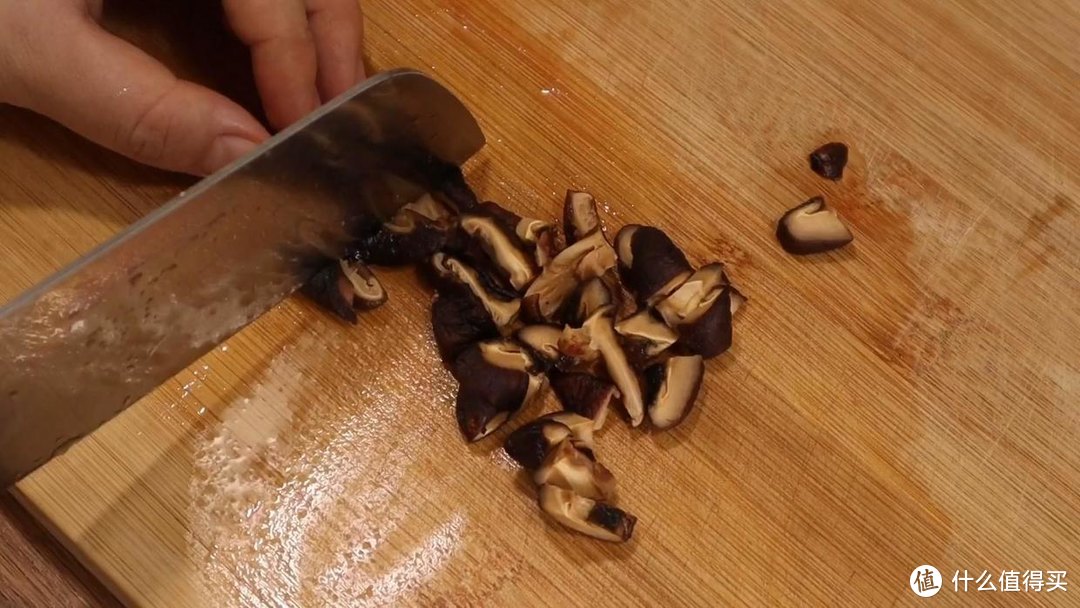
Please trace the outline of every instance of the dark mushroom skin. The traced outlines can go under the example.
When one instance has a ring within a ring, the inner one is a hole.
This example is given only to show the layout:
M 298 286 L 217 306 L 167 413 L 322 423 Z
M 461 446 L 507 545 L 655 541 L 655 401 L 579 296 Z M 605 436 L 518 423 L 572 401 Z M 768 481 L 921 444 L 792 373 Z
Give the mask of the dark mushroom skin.
M 460 431 L 467 441 L 474 442 L 488 435 L 504 423 L 523 406 L 529 397 L 531 380 L 529 372 L 521 370 L 504 368 L 491 363 L 485 358 L 480 344 L 476 344 L 461 353 L 451 367 L 451 372 L 460 384 L 455 406 L 455 412 Z
M 623 227 L 616 236 L 615 248 L 619 259 L 619 272 L 623 282 L 635 295 L 640 303 L 648 303 L 663 292 L 672 290 L 678 287 L 680 277 L 688 277 L 692 272 L 692 267 L 683 253 L 665 233 L 658 228 L 631 224 Z
M 810 167 L 813 171 L 824 178 L 836 181 L 841 179 L 848 157 L 848 148 L 845 144 L 838 142 L 831 142 L 823 145 L 813 151 L 809 156 Z
M 393 267 L 420 263 L 445 245 L 448 232 L 421 218 L 413 218 L 414 226 L 410 231 L 400 232 L 384 226 L 374 233 L 355 242 L 350 249 L 350 257 L 376 265 Z
M 616 507 L 599 501 L 589 512 L 586 519 L 590 523 L 609 531 L 615 536 L 625 541 L 630 539 L 637 521 L 636 517 Z
M 626 542 L 631 538 L 637 519 L 632 515 L 606 502 L 593 500 L 579 495 L 570 490 L 552 485 L 542 485 L 538 492 L 538 502 L 542 511 L 563 526 L 594 538 L 611 542 Z
M 521 304 L 519 300 L 506 297 L 491 290 L 480 272 L 462 260 L 440 252 L 431 257 L 430 263 L 421 267 L 422 271 L 440 292 L 449 289 L 467 289 L 479 300 L 490 315 L 495 324 L 501 329 L 511 326 L 516 322 Z
M 827 209 L 824 197 L 816 196 L 788 211 L 778 221 L 776 236 L 783 249 L 792 255 L 805 255 L 825 252 L 840 248 L 853 241 L 854 236 L 831 209 Z
M 386 301 L 386 292 L 368 268 L 358 261 L 340 260 L 327 265 L 310 278 L 301 288 L 302 293 L 321 306 L 348 322 L 354 324 L 358 321 L 357 311 L 366 310 L 377 307 Z
M 460 288 L 451 288 L 440 291 L 432 306 L 432 326 L 435 340 L 441 359 L 449 364 L 463 351 L 476 342 L 499 337 L 499 330 L 480 301 L 467 290 Z
M 679 334 L 679 345 L 683 351 L 701 356 L 708 359 L 718 356 L 729 349 L 733 341 L 732 318 L 732 299 L 733 287 L 725 286 L 720 292 L 713 304 L 695 321 L 678 326 L 676 330 Z
M 647 369 L 644 374 L 646 391 L 647 410 L 653 427 L 662 430 L 672 428 L 682 422 L 691 411 L 697 399 L 704 373 L 704 362 L 700 355 L 672 357 Z
M 473 265 L 477 268 L 490 268 L 496 273 L 503 284 L 508 285 L 515 291 L 515 295 L 523 291 L 538 275 L 532 255 L 532 247 L 527 245 L 513 232 L 505 230 L 499 221 L 485 214 L 465 214 L 460 219 L 460 228 L 481 245 L 487 263 Z
M 572 244 L 594 232 L 601 229 L 599 217 L 595 200 L 592 195 L 587 192 L 568 190 L 564 201 L 563 224 L 567 243 Z
M 578 372 L 563 372 L 554 369 L 548 376 L 553 391 L 565 410 L 594 420 L 594 428 L 599 429 L 603 426 L 610 404 L 619 394 L 614 384 L 606 380 L 591 374 Z
M 508 455 L 526 470 L 533 471 L 539 468 L 552 449 L 571 436 L 570 428 L 559 422 L 541 418 L 518 428 L 509 435 L 504 443 L 504 448 Z

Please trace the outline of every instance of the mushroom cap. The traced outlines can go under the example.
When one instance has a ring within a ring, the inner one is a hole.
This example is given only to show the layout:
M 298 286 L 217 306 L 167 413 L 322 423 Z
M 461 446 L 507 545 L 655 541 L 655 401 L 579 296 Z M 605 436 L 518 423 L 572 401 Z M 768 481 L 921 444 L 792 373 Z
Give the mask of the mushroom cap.
M 606 380 L 587 373 L 575 372 L 562 372 L 554 370 L 549 373 L 549 381 L 554 392 L 565 410 L 575 413 L 593 420 L 594 430 L 599 430 L 605 422 L 611 401 L 620 395 L 614 384 Z
M 578 288 L 580 282 L 586 281 L 595 275 L 591 274 L 604 266 L 606 260 L 614 258 L 611 254 L 602 251 L 593 255 L 598 250 L 611 249 L 602 232 L 597 231 L 563 250 L 549 263 L 525 292 L 522 305 L 531 321 L 539 322 L 559 321 L 569 298 Z
M 572 437 L 571 429 L 563 423 L 553 420 L 537 419 L 513 431 L 507 438 L 504 445 L 507 454 L 524 468 L 531 471 L 539 468 L 542 464 L 550 451 L 564 440 Z
M 542 377 L 529 372 L 535 367 L 530 356 L 516 344 L 508 340 L 491 340 L 473 345 L 461 353 L 451 366 L 451 372 L 460 384 L 456 404 L 456 416 L 462 433 L 468 441 L 476 441 L 497 429 L 536 395 L 543 384 Z
M 341 277 L 347 282 L 352 294 L 352 305 L 354 309 L 371 309 L 379 306 L 385 302 L 388 297 L 384 288 L 372 271 L 362 262 L 343 259 L 339 261 L 341 272 Z
M 481 302 L 468 289 L 445 289 L 438 294 L 432 306 L 432 324 L 435 341 L 443 362 L 450 362 L 469 346 L 479 341 L 495 338 L 499 336 L 498 328 Z
M 841 178 L 848 159 L 848 148 L 845 144 L 838 142 L 831 142 L 823 145 L 813 151 L 809 156 L 810 165 L 812 170 L 823 177 L 836 181 Z
M 692 268 L 683 253 L 663 231 L 654 227 L 631 224 L 623 227 L 616 236 L 615 247 L 618 258 L 620 275 L 624 283 L 636 296 L 640 302 L 646 303 L 654 298 L 658 294 L 676 288 L 682 279 L 690 275 Z
M 462 216 L 460 220 L 461 229 L 480 243 L 489 260 L 495 265 L 509 284 L 517 291 L 522 291 L 536 278 L 537 272 L 529 255 L 514 233 L 505 231 L 496 220 L 489 216 L 468 214 Z
M 664 362 L 651 367 L 645 372 L 649 419 L 654 427 L 660 429 L 672 428 L 681 422 L 691 411 L 696 400 L 704 376 L 704 359 L 701 355 L 671 357 Z
M 851 242 L 855 238 L 833 210 L 827 208 L 823 197 L 818 196 L 810 199 L 785 213 L 778 222 L 776 236 L 783 249 L 792 255 L 805 255 L 825 252 L 839 248 Z
M 489 314 L 496 325 L 501 328 L 510 326 L 516 322 L 521 306 L 520 300 L 503 300 L 495 297 L 483 283 L 477 271 L 460 260 L 443 253 L 436 253 L 431 259 L 431 266 L 437 276 L 444 284 L 462 286 L 468 289 L 482 304 Z

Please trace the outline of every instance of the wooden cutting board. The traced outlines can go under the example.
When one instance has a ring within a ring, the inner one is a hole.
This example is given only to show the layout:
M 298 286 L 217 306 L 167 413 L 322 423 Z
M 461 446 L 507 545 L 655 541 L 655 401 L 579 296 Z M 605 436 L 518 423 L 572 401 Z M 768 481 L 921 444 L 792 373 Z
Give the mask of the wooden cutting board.
M 463 444 L 452 421 L 453 382 L 437 362 L 428 323 L 429 296 L 410 271 L 381 272 L 392 302 L 346 327 L 296 297 L 287 301 L 17 487 L 18 497 L 124 600 L 134 606 L 601 605 L 906 605 L 921 602 L 907 586 L 914 567 L 930 563 L 946 575 L 937 603 L 1075 605 L 1080 583 L 1080 119 L 1077 5 L 1069 2 L 723 2 L 372 0 L 365 3 L 368 48 L 373 65 L 423 67 L 459 94 L 478 116 L 490 143 L 467 169 L 478 192 L 523 214 L 554 218 L 566 187 L 592 190 L 601 202 L 609 231 L 634 221 L 668 229 L 696 264 L 720 259 L 751 302 L 737 321 L 735 348 L 710 364 L 697 412 L 673 432 L 651 434 L 613 420 L 599 437 L 598 454 L 618 476 L 622 504 L 641 518 L 634 541 L 620 547 L 576 536 L 543 521 L 524 478 L 498 447 L 504 433 L 473 446 Z M 10 298 L 179 190 L 184 181 L 131 167 L 20 113 L 7 112 L 0 147 L 0 298 Z M 801 259 L 783 254 L 773 239 L 774 222 L 784 209 L 822 193 L 856 233 L 855 245 L 835 255 Z M 953 592 L 956 571 L 997 576 L 1004 570 L 1068 570 L 1066 593 Z M 829 139 L 848 142 L 853 158 L 841 183 L 826 182 L 808 171 L 806 153 Z

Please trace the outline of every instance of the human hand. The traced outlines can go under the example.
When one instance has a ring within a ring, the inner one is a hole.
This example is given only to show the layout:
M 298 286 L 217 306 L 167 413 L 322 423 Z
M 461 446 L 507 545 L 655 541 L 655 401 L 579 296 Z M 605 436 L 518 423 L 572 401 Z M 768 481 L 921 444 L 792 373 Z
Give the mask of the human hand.
M 252 115 L 227 97 L 194 83 L 180 80 L 158 61 L 101 28 L 102 0 L 0 0 L 0 103 L 10 103 L 44 114 L 91 140 L 138 161 L 166 169 L 201 175 L 212 173 L 242 155 L 269 136 L 266 130 Z M 361 56 L 362 19 L 357 0 L 222 0 L 229 27 L 250 49 L 255 80 L 270 126 L 280 130 L 364 78 Z

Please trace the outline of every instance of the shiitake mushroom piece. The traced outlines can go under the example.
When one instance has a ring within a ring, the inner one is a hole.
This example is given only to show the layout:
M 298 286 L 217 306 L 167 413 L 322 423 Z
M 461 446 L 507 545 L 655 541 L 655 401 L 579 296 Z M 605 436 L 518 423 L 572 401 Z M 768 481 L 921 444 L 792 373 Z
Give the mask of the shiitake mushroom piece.
M 814 172 L 823 177 L 835 181 L 840 180 L 848 159 L 848 147 L 842 142 L 831 142 L 823 145 L 813 151 L 809 156 L 810 167 Z
M 441 359 L 447 363 L 451 362 L 463 351 L 474 343 L 499 337 L 499 330 L 481 301 L 465 288 L 441 290 L 432 304 L 432 327 L 435 340 Z
M 516 234 L 508 232 L 494 218 L 483 215 L 465 214 L 460 219 L 460 226 L 465 233 L 479 242 L 487 256 L 498 270 L 502 278 L 517 292 L 523 291 L 537 276 L 537 270 L 534 266 L 533 260 Z
M 329 264 L 314 275 L 301 288 L 301 292 L 318 304 L 343 319 L 354 324 L 358 321 L 357 311 L 372 309 L 384 303 L 387 299 L 386 291 L 376 277 L 366 265 L 359 261 L 342 259 Z
M 608 469 L 596 461 L 591 451 L 579 450 L 572 440 L 565 439 L 548 452 L 540 466 L 533 472 L 533 481 L 537 486 L 551 485 L 563 488 L 581 496 L 597 500 L 609 500 L 615 497 L 616 484 L 615 479 Z
M 685 352 L 702 355 L 706 359 L 714 357 L 726 351 L 732 344 L 732 315 L 745 301 L 745 297 L 729 284 L 722 264 L 715 263 L 704 266 L 697 271 L 678 289 L 657 305 L 656 309 L 666 323 L 679 334 L 679 346 Z
M 504 448 L 509 456 L 527 470 L 534 471 L 540 467 L 550 451 L 566 439 L 570 439 L 579 450 L 585 453 L 589 458 L 593 458 L 593 423 L 590 419 L 568 412 L 557 412 L 543 416 L 518 428 L 509 435 L 504 443 Z
M 437 282 L 442 284 L 442 288 L 466 288 L 480 301 L 491 317 L 496 326 L 501 330 L 512 327 L 517 320 L 521 304 L 520 299 L 506 300 L 496 297 L 487 287 L 476 270 L 461 260 L 443 253 L 437 253 L 432 256 L 430 266 L 436 276 Z
M 602 232 L 597 231 L 563 250 L 544 268 L 540 275 L 527 289 L 522 300 L 522 307 L 526 318 L 533 322 L 549 323 L 561 321 L 565 315 L 568 302 L 581 283 L 599 275 L 597 271 L 615 264 L 614 255 Z
M 677 342 L 679 336 L 677 332 L 655 316 L 650 309 L 645 309 L 614 324 L 615 331 L 620 336 L 622 345 L 632 366 L 637 369 L 641 369 Z
M 381 225 L 377 230 L 358 239 L 350 249 L 349 258 L 383 266 L 399 266 L 419 263 L 443 247 L 456 221 L 454 212 L 429 194 L 425 195 L 401 208 L 391 220 Z
M 792 255 L 805 255 L 825 252 L 840 248 L 853 241 L 854 237 L 833 210 L 827 208 L 823 197 L 817 196 L 810 199 L 785 213 L 778 222 L 776 236 L 783 249 Z
M 676 426 L 687 416 L 693 407 L 700 389 L 704 373 L 704 358 L 698 355 L 672 357 L 645 370 L 645 378 L 648 414 L 653 427 L 659 429 L 667 429 Z
M 638 426 L 643 421 L 645 413 L 642 391 L 636 374 L 620 344 L 615 330 L 611 306 L 597 311 L 578 328 L 564 328 L 564 338 L 560 341 L 560 350 L 566 358 L 575 360 L 575 371 L 588 368 L 587 364 L 598 354 L 609 377 L 619 391 L 621 402 L 631 421 L 632 426 Z
M 541 510 L 557 522 L 568 528 L 597 539 L 613 542 L 625 542 L 631 538 L 637 519 L 632 515 L 605 502 L 593 500 L 576 494 L 569 490 L 551 485 L 544 485 L 539 488 L 538 501 Z
M 455 405 L 455 412 L 460 430 L 467 441 L 474 442 L 495 431 L 537 395 L 544 383 L 543 377 L 535 371 L 535 366 L 530 356 L 515 342 L 503 339 L 478 343 L 462 352 L 454 361 L 450 371 L 460 384 Z
M 605 422 L 612 401 L 620 396 L 614 384 L 593 374 L 581 372 L 564 372 L 556 369 L 549 372 L 548 379 L 554 393 L 560 402 L 564 410 L 583 416 L 593 421 L 594 430 L 600 430 Z
M 614 245 L 618 258 L 620 275 L 624 284 L 634 293 L 640 303 L 651 306 L 676 288 L 688 277 L 692 274 L 693 269 L 683 253 L 665 233 L 658 228 L 634 224 L 624 226 L 617 234 Z
M 563 222 L 567 243 L 572 244 L 601 229 L 600 219 L 594 197 L 587 192 L 568 190 L 564 201 Z
M 544 364 L 547 369 L 556 365 L 562 356 L 558 346 L 563 334 L 563 328 L 558 326 L 538 324 L 521 327 L 515 334 L 515 338 L 529 350 L 535 359 Z

